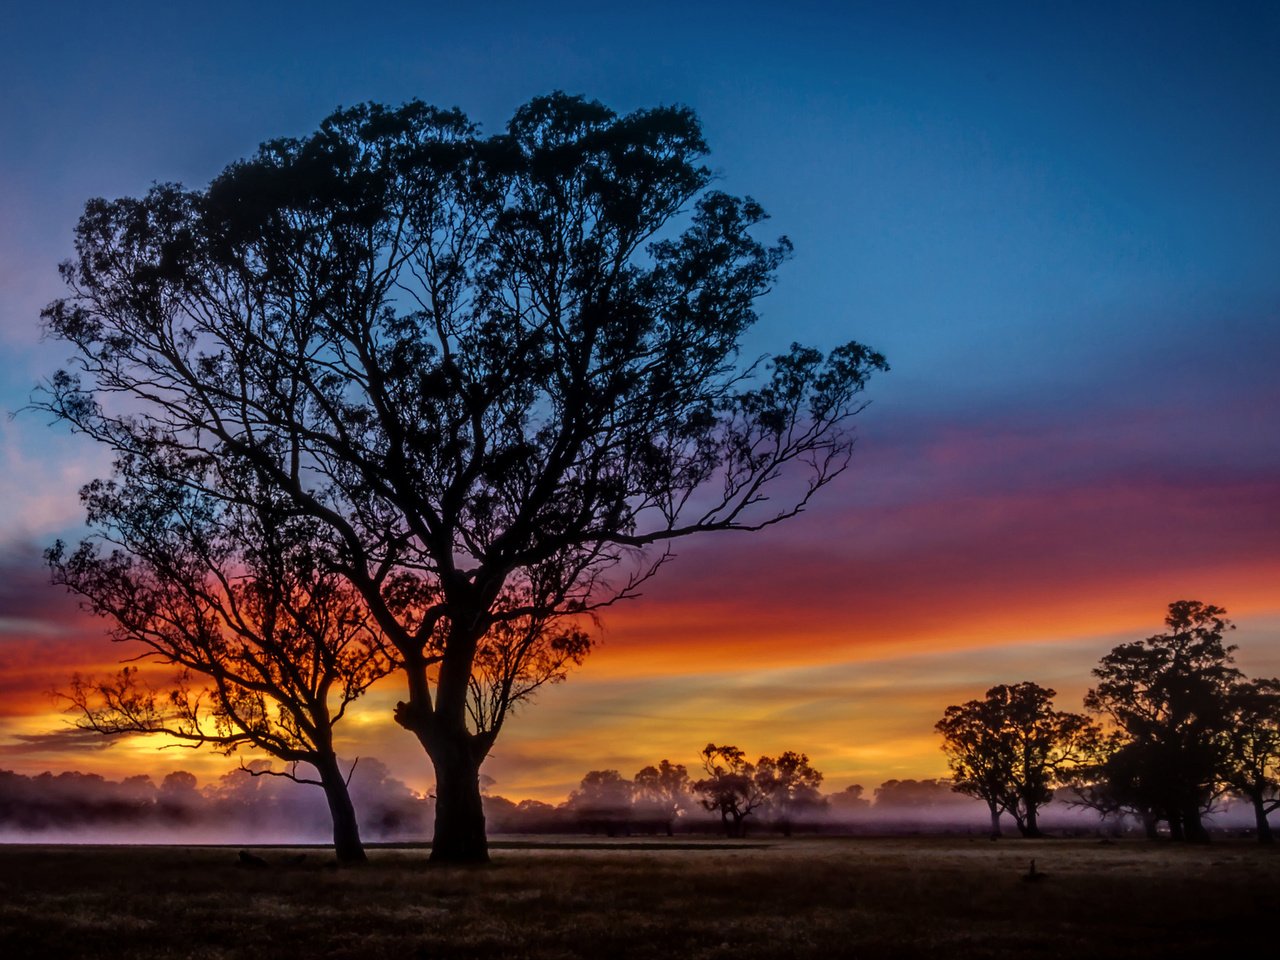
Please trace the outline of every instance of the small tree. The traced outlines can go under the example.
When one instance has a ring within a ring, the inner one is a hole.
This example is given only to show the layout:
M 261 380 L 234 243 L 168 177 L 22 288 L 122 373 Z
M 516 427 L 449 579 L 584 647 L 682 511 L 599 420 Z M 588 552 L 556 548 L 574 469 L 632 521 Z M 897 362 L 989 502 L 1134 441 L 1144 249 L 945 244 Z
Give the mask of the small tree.
M 1038 809 L 1052 798 L 1052 787 L 1064 781 L 1069 768 L 1083 760 L 1083 746 L 1092 734 L 1092 723 L 1080 715 L 1052 709 L 1054 692 L 1029 681 L 1013 685 L 999 685 L 988 690 L 985 699 L 949 707 L 935 728 L 943 737 L 943 748 L 954 777 L 952 790 L 985 801 L 991 814 L 992 837 L 1000 836 L 1000 813 L 1009 811 L 1023 836 L 1042 836 L 1038 826 Z
M 683 813 L 690 800 L 689 792 L 690 782 L 686 767 L 682 764 L 673 764 L 664 758 L 657 766 L 646 766 L 636 773 L 633 779 L 636 812 L 639 818 L 665 823 L 667 835 L 672 835 L 672 823 Z
M 829 808 L 839 817 L 845 817 L 863 814 L 871 808 L 871 800 L 864 796 L 865 788 L 860 784 L 854 784 L 834 793 L 825 796 L 825 800 Z
M 734 746 L 719 746 L 709 743 L 700 753 L 706 777 L 694 783 L 692 790 L 706 810 L 720 813 L 726 836 L 737 839 L 745 836 L 744 820 L 765 801 L 765 797 L 756 780 L 754 765 L 747 761 L 745 753 Z
M 115 483 L 92 482 L 81 496 L 100 533 L 69 554 L 60 542 L 46 554 L 55 580 L 82 596 L 89 610 L 110 618 L 112 639 L 143 649 L 139 657 L 177 670 L 173 685 L 155 690 L 136 667 L 125 667 L 113 678 L 74 677 L 69 695 L 82 727 L 108 735 L 157 734 L 231 754 L 251 746 L 287 763 L 284 772 L 259 764 L 247 769 L 255 775 L 271 774 L 322 787 L 331 813 L 336 856 L 345 862 L 365 859 L 355 813 L 334 743 L 334 730 L 352 703 L 394 666 L 376 624 L 343 578 L 329 571 L 318 554 L 314 523 L 287 510 L 252 474 L 223 471 L 214 460 L 176 465 L 169 458 L 123 457 L 118 461 Z M 315 776 L 299 775 L 299 764 L 311 768 Z
M 55 374 L 37 405 L 126 457 L 206 461 L 256 471 L 293 512 L 316 523 L 328 570 L 344 577 L 396 651 L 406 690 L 394 719 L 419 740 L 435 770 L 437 802 L 432 860 L 487 860 L 479 769 L 516 704 L 586 654 L 584 641 L 556 644 L 546 627 L 631 596 L 669 555 L 664 545 L 690 535 L 763 528 L 796 515 L 848 466 L 861 390 L 885 358 L 852 341 L 825 353 L 798 345 L 771 358 L 742 363 L 738 348 L 791 245 L 760 243 L 751 233 L 765 216 L 756 202 L 713 191 L 700 124 L 688 108 L 660 108 L 619 116 L 599 103 L 555 93 L 523 105 L 500 135 L 484 138 L 463 115 L 414 102 L 397 109 L 368 105 L 336 112 L 310 137 L 272 141 L 198 192 L 161 184 L 141 199 L 91 200 L 76 230 L 76 257 L 61 272 L 71 292 L 44 311 L 48 331 L 75 347 L 77 368 Z
M 1115 647 L 1092 672 L 1099 683 L 1086 694 L 1085 707 L 1109 718 L 1118 732 L 1117 761 L 1110 766 L 1123 772 L 1124 782 L 1116 785 L 1159 818 L 1168 821 L 1172 838 L 1200 841 L 1209 840 L 1200 815 L 1210 802 L 1226 768 L 1227 734 L 1232 724 L 1232 689 L 1242 676 L 1232 665 L 1234 647 L 1223 645 L 1223 633 L 1232 628 L 1222 608 L 1195 601 L 1179 601 L 1169 604 L 1165 633 Z
M 588 772 L 583 778 L 579 788 L 571 793 L 566 806 L 578 822 L 589 829 L 602 829 L 610 836 L 629 829 L 634 788 L 632 782 L 623 778 L 617 770 L 599 770 Z
M 1268 844 L 1275 842 L 1267 815 L 1280 807 L 1280 679 L 1270 678 L 1239 682 L 1231 690 L 1232 715 L 1227 735 L 1227 761 L 1224 778 L 1227 786 L 1249 800 L 1254 812 L 1259 843 Z
M 816 810 L 824 804 L 819 787 L 824 776 L 811 766 L 806 754 L 787 751 L 774 758 L 763 756 L 756 763 L 755 780 L 776 822 L 786 836 L 791 836 L 794 817 L 803 810 Z

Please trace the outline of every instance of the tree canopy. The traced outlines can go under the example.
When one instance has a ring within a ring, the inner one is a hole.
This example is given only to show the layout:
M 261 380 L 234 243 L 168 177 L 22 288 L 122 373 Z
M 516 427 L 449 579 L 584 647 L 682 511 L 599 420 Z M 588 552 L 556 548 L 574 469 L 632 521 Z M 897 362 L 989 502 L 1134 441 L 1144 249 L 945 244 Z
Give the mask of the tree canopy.
M 582 618 L 638 591 L 679 537 L 716 531 L 757 530 L 795 515 L 848 466 L 861 391 L 884 357 L 853 341 L 824 352 L 801 346 L 758 360 L 739 357 L 739 345 L 791 244 L 754 238 L 765 213 L 755 201 L 713 190 L 698 119 L 685 107 L 659 107 L 620 116 L 597 102 L 554 93 L 521 106 L 502 133 L 484 137 L 462 113 L 413 102 L 394 109 L 373 104 L 337 111 L 308 137 L 270 141 L 201 190 L 158 184 L 144 198 L 90 201 L 76 229 L 76 255 L 61 270 L 70 292 L 43 313 L 49 332 L 75 347 L 74 365 L 52 377 L 37 404 L 114 450 L 120 461 L 166 462 L 176 478 L 218 499 L 235 495 L 204 480 L 208 460 L 253 473 L 291 512 L 309 523 L 324 569 L 347 583 L 396 653 L 407 691 L 395 719 L 419 739 L 435 767 L 438 803 L 433 859 L 468 860 L 487 856 L 477 772 L 513 707 L 585 656 L 591 644 Z
M 1052 700 L 1056 692 L 1029 681 L 1011 685 L 998 685 L 988 690 L 984 699 L 948 707 L 935 728 L 943 737 L 943 747 L 954 777 L 952 790 L 986 801 L 991 815 L 993 837 L 1000 834 L 999 817 L 1002 812 L 1010 812 L 1023 836 L 1039 836 L 1037 810 L 1051 799 L 1053 787 L 1063 782 L 1068 767 L 1083 760 L 1083 749 L 1096 734 L 1090 721 L 1081 715 L 1053 709 Z
M 126 456 L 119 459 L 114 481 L 87 484 L 81 497 L 98 532 L 69 554 L 61 542 L 46 553 L 55 580 L 82 596 L 87 607 L 110 618 L 112 639 L 131 645 L 132 659 L 161 664 L 164 687 L 158 690 L 135 666 L 126 666 L 113 678 L 74 677 L 69 695 L 82 727 L 110 735 L 150 732 L 231 753 L 247 745 L 288 763 L 284 772 L 253 768 L 324 787 L 332 815 L 336 853 L 341 860 L 364 860 L 357 822 L 335 746 L 334 729 L 369 686 L 392 671 L 395 662 L 380 630 L 347 582 L 324 565 L 313 520 L 292 512 L 251 476 L 211 457 L 175 470 L 169 457 Z M 298 764 L 310 766 L 314 775 L 298 775 Z
M 1173 836 L 1196 840 L 1208 839 L 1200 815 L 1215 793 L 1225 764 L 1226 734 L 1231 725 L 1232 689 L 1243 677 L 1233 665 L 1233 647 L 1223 643 L 1223 633 L 1233 628 L 1221 607 L 1183 599 L 1169 604 L 1165 633 L 1115 647 L 1092 672 L 1098 683 L 1086 693 L 1084 706 L 1109 718 L 1116 731 L 1111 755 L 1103 760 L 1103 769 L 1118 801 L 1169 823 Z

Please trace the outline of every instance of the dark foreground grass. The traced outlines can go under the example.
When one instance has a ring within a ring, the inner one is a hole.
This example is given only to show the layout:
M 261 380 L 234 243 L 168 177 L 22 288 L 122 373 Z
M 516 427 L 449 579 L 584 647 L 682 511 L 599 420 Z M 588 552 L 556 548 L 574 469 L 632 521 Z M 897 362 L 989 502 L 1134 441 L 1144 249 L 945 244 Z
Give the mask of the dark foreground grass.
M 1240 843 L 1193 847 L 1130 841 L 1104 846 L 1092 841 L 805 839 L 739 848 L 719 844 L 535 847 L 496 850 L 491 867 L 430 869 L 421 850 L 376 849 L 368 866 L 346 870 L 327 866 L 324 851 L 271 850 L 257 850 L 272 866 L 259 869 L 238 868 L 235 849 L 0 846 L 0 956 L 66 958 L 272 957 L 353 958 L 793 958 L 874 957 L 1217 957 L 1277 943 L 1276 896 L 1280 888 L 1280 854 Z M 1045 877 L 1033 883 L 1023 879 L 1032 856 Z

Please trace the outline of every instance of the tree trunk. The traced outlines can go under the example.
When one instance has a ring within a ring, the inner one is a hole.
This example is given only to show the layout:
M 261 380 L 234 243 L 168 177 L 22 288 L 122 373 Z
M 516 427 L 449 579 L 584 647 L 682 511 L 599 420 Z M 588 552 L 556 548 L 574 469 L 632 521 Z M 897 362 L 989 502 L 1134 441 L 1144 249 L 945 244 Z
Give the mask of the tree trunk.
M 1037 809 L 1033 804 L 1028 804 L 1025 817 L 1025 822 L 1022 831 L 1024 837 L 1031 838 L 1038 838 L 1044 836 L 1038 827 L 1037 814 Z
M 1185 839 L 1190 842 L 1201 843 L 1210 842 L 1210 836 L 1202 821 L 1198 804 L 1191 803 L 1186 806 L 1182 816 Z
M 316 763 L 332 820 L 335 856 L 341 863 L 358 863 L 368 860 L 360 837 L 357 819 L 346 781 L 335 757 Z
M 431 753 L 436 779 L 436 807 L 434 831 L 430 860 L 437 863 L 483 863 L 489 860 L 484 814 L 479 784 L 479 763 L 472 758 L 469 734 L 460 742 L 440 738 L 435 742 Z
M 991 829 L 990 836 L 992 840 L 999 839 L 1002 835 L 1000 820 L 1000 808 L 994 803 L 988 801 L 991 819 Z
M 1257 837 L 1259 844 L 1274 844 L 1274 836 L 1268 820 L 1263 797 L 1260 792 L 1250 797 L 1254 808 L 1256 823 Z
M 1155 840 L 1159 838 L 1159 834 L 1158 827 L 1159 819 L 1152 811 L 1142 811 L 1141 818 L 1146 838 L 1150 840 Z

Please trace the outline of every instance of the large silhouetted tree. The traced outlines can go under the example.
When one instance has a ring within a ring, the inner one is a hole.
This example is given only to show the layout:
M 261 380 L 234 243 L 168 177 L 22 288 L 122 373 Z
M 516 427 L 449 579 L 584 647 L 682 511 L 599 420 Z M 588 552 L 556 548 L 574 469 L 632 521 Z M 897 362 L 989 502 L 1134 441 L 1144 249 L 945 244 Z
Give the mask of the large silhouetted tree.
M 1056 692 L 1029 681 L 1011 685 L 999 685 L 988 690 L 984 699 L 948 707 L 935 728 L 943 737 L 943 748 L 953 775 L 953 790 L 984 801 L 990 810 L 992 837 L 1000 836 L 1000 813 L 1009 811 L 1023 836 L 1040 836 L 1037 810 L 1051 799 L 1054 786 L 1063 782 L 1069 767 L 1084 760 L 1083 748 L 1095 735 L 1093 725 L 1085 716 L 1053 709 L 1052 699 Z
M 254 773 L 270 772 L 323 787 L 332 817 L 336 856 L 345 862 L 365 859 L 355 812 L 335 747 L 334 730 L 352 702 L 394 666 L 380 631 L 357 594 L 317 553 L 316 521 L 290 511 L 277 493 L 217 457 L 191 458 L 170 450 L 168 456 L 124 456 L 118 461 L 115 481 L 86 485 L 81 496 L 98 534 L 68 554 L 61 542 L 47 553 L 55 580 L 81 595 L 89 609 L 110 618 L 113 639 L 130 644 L 137 657 L 178 671 L 170 685 L 157 690 L 132 666 L 109 678 L 75 677 L 69 696 L 80 715 L 80 726 L 110 735 L 156 733 L 230 753 L 249 745 L 288 763 L 284 773 L 256 765 Z M 299 764 L 312 768 L 314 776 L 299 775 Z
M 1208 840 L 1200 815 L 1217 788 L 1226 765 L 1227 735 L 1232 723 L 1232 689 L 1242 676 L 1232 665 L 1234 647 L 1223 644 L 1223 633 L 1232 628 L 1222 608 L 1195 601 L 1179 601 L 1169 604 L 1165 633 L 1115 647 L 1092 672 L 1098 683 L 1086 695 L 1085 706 L 1111 719 L 1119 735 L 1114 740 L 1114 754 L 1102 766 L 1116 779 L 1115 792 L 1134 805 L 1167 822 L 1174 839 Z
M 691 110 L 671 106 L 619 116 L 598 103 L 554 93 L 520 107 L 502 134 L 483 138 L 462 114 L 412 103 L 393 110 L 372 104 L 337 112 L 309 137 L 272 141 L 198 192 L 160 185 L 140 199 L 90 201 L 76 229 L 76 255 L 62 270 L 71 294 L 46 308 L 47 329 L 76 348 L 75 367 L 53 377 L 38 404 L 126 457 L 204 456 L 254 469 L 296 513 L 316 523 L 327 563 L 350 584 L 398 653 L 407 692 L 394 717 L 420 741 L 434 765 L 438 803 L 432 859 L 463 861 L 487 858 L 478 771 L 515 704 L 584 655 L 588 643 L 571 621 L 635 593 L 677 538 L 714 531 L 757 530 L 795 515 L 847 466 L 860 391 L 884 358 L 854 342 L 823 353 L 802 346 L 754 363 L 740 361 L 738 345 L 790 244 L 762 245 L 751 233 L 765 215 L 754 201 L 711 191 L 702 133 Z

